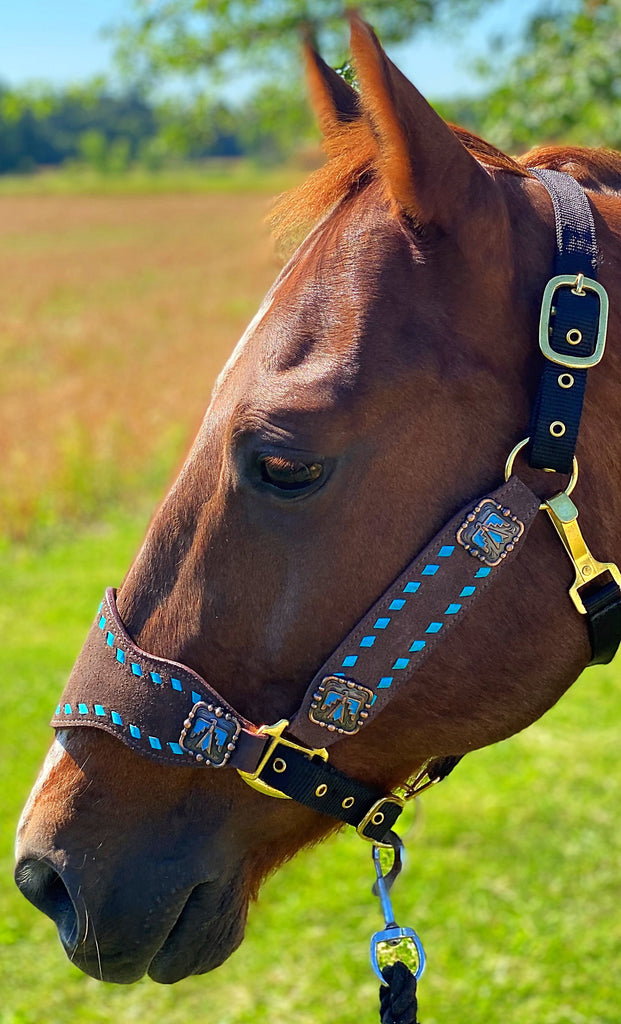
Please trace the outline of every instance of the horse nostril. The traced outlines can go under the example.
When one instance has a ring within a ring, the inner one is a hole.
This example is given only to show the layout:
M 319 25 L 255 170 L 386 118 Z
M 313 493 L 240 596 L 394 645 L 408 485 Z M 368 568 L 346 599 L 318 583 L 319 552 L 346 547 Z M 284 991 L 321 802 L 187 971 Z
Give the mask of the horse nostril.
M 19 862 L 15 870 L 15 881 L 22 894 L 38 909 L 51 918 L 57 926 L 63 946 L 67 949 L 73 949 L 77 942 L 79 928 L 77 913 L 68 891 L 59 873 L 46 862 L 34 859 L 25 859 Z

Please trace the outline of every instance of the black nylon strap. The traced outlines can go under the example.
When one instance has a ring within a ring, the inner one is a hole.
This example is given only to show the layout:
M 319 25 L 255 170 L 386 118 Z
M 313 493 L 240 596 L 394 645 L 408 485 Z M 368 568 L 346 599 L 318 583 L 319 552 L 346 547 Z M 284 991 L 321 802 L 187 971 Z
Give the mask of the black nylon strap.
M 529 462 L 535 468 L 571 473 L 580 424 L 587 373 L 586 369 L 566 368 L 546 358 L 531 419 L 530 431 Z M 597 279 L 598 253 L 594 220 L 588 199 L 580 185 L 569 174 L 548 170 L 532 170 L 550 194 L 554 206 L 557 248 L 553 276 L 583 274 L 586 278 Z M 552 350 L 559 356 L 586 357 L 595 352 L 601 309 L 599 297 L 591 291 L 583 291 L 567 285 L 557 288 L 553 298 L 549 321 L 549 339 Z M 621 641 L 621 591 L 613 579 L 601 586 L 588 588 L 580 593 L 585 607 L 592 654 L 590 665 L 610 663 Z M 559 424 L 565 429 L 560 436 L 554 436 Z
M 551 469 L 564 474 L 571 473 L 580 424 L 586 379 L 586 369 L 567 369 L 547 359 L 544 366 L 531 418 L 529 456 L 530 466 L 541 469 Z M 598 255 L 594 222 L 589 202 L 580 185 L 569 174 L 548 170 L 535 170 L 535 174 L 551 196 L 555 214 L 557 248 L 552 276 L 581 274 L 596 280 Z M 555 291 L 549 323 L 551 348 L 560 356 L 581 357 L 592 355 L 595 349 L 599 319 L 599 299 L 592 291 L 577 295 L 570 285 L 563 285 Z M 581 336 L 581 340 L 572 345 L 571 340 Z
M 394 825 L 402 810 L 402 805 L 390 797 L 347 776 L 331 765 L 318 758 L 309 759 L 304 753 L 293 748 L 275 748 L 259 775 L 261 781 L 311 809 L 319 811 L 357 828 L 375 805 L 382 801 L 376 812 L 378 816 L 376 823 L 369 821 L 363 828 L 364 837 L 374 842 L 381 842 Z
M 611 580 L 602 587 L 590 593 L 581 592 L 581 597 L 587 611 L 587 617 L 589 636 L 593 656 L 590 664 L 608 664 L 614 656 L 621 640 L 621 592 L 615 581 Z

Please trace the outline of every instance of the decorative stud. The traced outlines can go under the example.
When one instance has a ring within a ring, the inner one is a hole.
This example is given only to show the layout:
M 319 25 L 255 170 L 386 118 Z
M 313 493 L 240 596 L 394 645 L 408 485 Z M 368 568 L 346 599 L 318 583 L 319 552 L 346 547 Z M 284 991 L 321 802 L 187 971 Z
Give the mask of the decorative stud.
M 515 546 L 524 531 L 524 524 L 506 507 L 504 508 L 491 499 L 485 499 L 468 515 L 456 534 L 457 541 L 468 553 L 490 567 L 499 564 Z
M 180 746 L 199 762 L 215 767 L 220 767 L 227 763 L 236 747 L 237 739 L 241 731 L 241 723 L 232 715 L 225 712 L 223 708 L 202 702 L 197 702 L 186 720 L 179 741 Z
M 367 716 L 374 695 L 372 691 L 355 682 L 339 676 L 328 676 L 321 681 L 308 713 L 311 721 L 331 731 L 350 735 L 358 731 Z

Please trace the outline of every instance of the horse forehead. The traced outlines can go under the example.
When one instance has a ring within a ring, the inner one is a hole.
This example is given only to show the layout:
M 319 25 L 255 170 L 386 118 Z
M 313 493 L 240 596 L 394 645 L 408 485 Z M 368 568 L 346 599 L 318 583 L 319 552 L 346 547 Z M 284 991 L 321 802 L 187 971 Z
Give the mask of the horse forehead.
M 399 260 L 393 240 L 401 234 L 398 228 L 380 219 L 377 210 L 370 216 L 336 216 L 314 230 L 278 277 L 235 349 L 218 380 L 215 392 L 222 399 L 231 398 L 240 389 L 246 398 L 252 390 L 261 392 L 271 407 L 283 395 L 293 397 L 302 408 L 350 389 L 359 373 L 361 345 L 372 341 L 365 330 L 370 305 L 376 303 L 378 291 L 375 281 L 388 259 Z
M 391 276 L 387 271 L 408 268 L 410 257 L 407 241 L 399 224 L 373 208 L 360 216 L 344 215 L 326 223 L 323 231 L 319 231 L 274 292 L 261 320 L 255 324 L 256 345 L 254 355 L 266 374 L 292 372 L 301 381 L 325 381 L 333 376 L 349 376 L 358 361 L 362 344 L 371 345 L 374 337 L 368 330 L 370 309 L 391 301 L 390 289 L 385 287 Z

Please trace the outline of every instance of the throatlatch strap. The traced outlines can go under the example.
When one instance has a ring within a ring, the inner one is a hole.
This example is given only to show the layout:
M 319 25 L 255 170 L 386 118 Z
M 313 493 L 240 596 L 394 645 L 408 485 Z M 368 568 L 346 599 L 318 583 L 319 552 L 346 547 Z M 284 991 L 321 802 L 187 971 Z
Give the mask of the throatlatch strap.
M 566 369 L 561 365 L 546 358 L 531 419 L 529 455 L 530 466 L 540 469 L 551 469 L 564 474 L 571 473 L 581 418 L 587 370 L 582 368 Z M 570 275 L 575 279 L 579 274 L 596 281 L 598 256 L 594 222 L 588 199 L 580 185 L 567 173 L 548 170 L 532 170 L 550 194 L 554 206 L 557 248 L 553 276 Z M 548 324 L 550 348 L 559 356 L 573 359 L 591 356 L 595 351 L 601 303 L 593 291 L 577 294 L 570 284 L 558 287 L 553 296 Z

